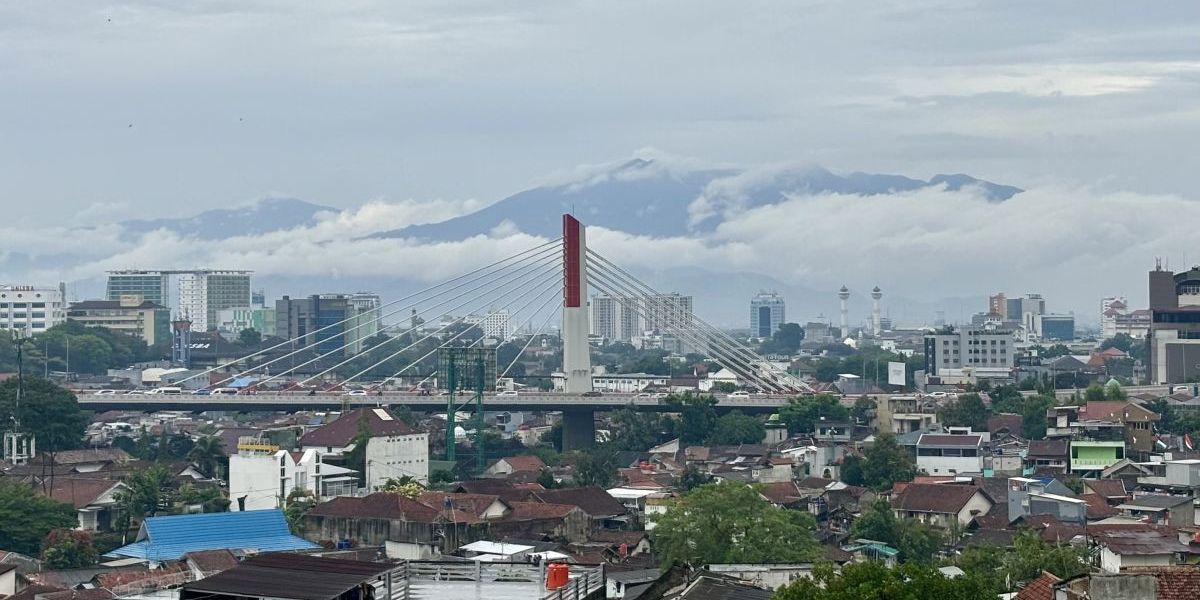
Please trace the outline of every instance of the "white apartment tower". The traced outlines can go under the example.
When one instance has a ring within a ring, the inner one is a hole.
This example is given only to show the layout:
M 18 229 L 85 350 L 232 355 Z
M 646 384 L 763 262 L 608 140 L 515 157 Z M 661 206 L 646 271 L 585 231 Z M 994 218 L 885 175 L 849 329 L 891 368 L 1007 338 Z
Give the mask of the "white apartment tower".
M 181 273 L 178 278 L 178 303 L 180 316 L 191 320 L 193 331 L 208 331 L 216 328 L 219 322 L 218 314 L 221 309 L 247 307 L 251 305 L 250 271 L 214 270 L 198 270 Z
M 12 285 L 0 286 L 0 329 L 16 330 L 22 338 L 41 333 L 54 326 L 66 321 L 65 284 L 61 283 L 56 288 L 24 285 Z

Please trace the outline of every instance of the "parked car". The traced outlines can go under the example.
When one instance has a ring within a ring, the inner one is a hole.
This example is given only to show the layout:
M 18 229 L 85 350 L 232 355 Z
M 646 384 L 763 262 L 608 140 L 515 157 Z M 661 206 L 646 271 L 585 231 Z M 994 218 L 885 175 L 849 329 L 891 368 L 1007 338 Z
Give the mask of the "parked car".
M 239 393 L 238 388 L 228 387 L 215 388 L 217 389 L 212 390 L 211 395 L 235 395 Z
M 190 395 L 205 396 L 210 395 L 214 392 L 206 388 L 195 390 Z
M 115 395 L 118 393 L 117 390 L 109 389 L 102 389 L 94 392 L 94 395 Z
M 351 390 L 344 393 L 344 395 L 349 396 L 367 396 L 368 392 L 365 390 Z
M 182 388 L 177 386 L 166 386 L 154 388 L 146 392 L 147 394 L 156 395 L 178 395 L 183 393 Z
M 728 394 L 727 397 L 732 398 L 750 398 L 751 394 L 744 390 L 739 390 Z
M 512 390 L 505 390 L 497 393 L 496 396 L 499 397 L 515 397 L 519 395 L 518 391 Z

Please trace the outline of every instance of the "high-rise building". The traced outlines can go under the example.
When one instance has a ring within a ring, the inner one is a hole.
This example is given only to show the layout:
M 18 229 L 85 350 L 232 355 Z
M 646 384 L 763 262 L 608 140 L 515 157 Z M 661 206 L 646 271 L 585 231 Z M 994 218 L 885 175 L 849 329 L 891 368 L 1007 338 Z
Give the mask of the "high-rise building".
M 1013 336 L 1011 331 L 989 327 L 963 326 L 954 331 L 929 334 L 924 337 L 925 353 L 925 371 L 928 376 L 942 377 L 959 375 L 962 370 L 1006 372 L 1014 366 Z
M 1002 320 L 1007 319 L 1007 301 L 1005 293 L 1001 292 L 989 297 L 989 307 L 988 312 L 989 314 L 999 316 Z
M 847 303 L 850 296 L 850 291 L 844 284 L 840 289 L 838 293 L 840 304 L 839 308 L 840 320 L 840 334 L 841 338 L 845 338 L 849 336 L 848 313 L 848 307 Z
M 750 328 L 752 337 L 765 338 L 771 337 L 774 333 L 785 320 L 785 302 L 782 296 L 774 291 L 761 291 L 751 299 L 750 308 Z
M 351 345 L 347 350 L 355 355 L 365 349 L 365 341 L 381 332 L 383 328 L 382 319 L 382 303 L 379 295 L 369 292 L 357 292 L 349 295 L 348 304 L 352 318 L 348 324 L 346 336 L 347 340 Z
M 64 322 L 66 318 L 65 303 L 65 284 L 61 283 L 57 288 L 38 287 L 26 285 L 10 285 L 0 286 L 0 329 L 15 330 L 23 337 L 35 335 Z
M 693 297 L 675 293 L 650 296 L 614 296 L 604 295 L 596 296 L 591 299 L 591 311 L 592 335 L 605 337 L 612 341 L 630 341 L 641 336 L 648 331 L 668 331 L 672 329 L 687 328 L 691 326 L 693 311 Z
M 1129 314 L 1128 302 L 1126 298 L 1122 296 L 1112 296 L 1101 299 L 1100 314 L 1101 337 L 1105 339 L 1111 338 L 1115 336 L 1117 332 L 1117 320 L 1121 317 Z
M 484 314 L 468 316 L 467 322 L 474 325 L 477 325 L 482 332 L 483 337 L 504 340 L 510 335 L 510 315 L 508 310 L 504 309 L 498 310 L 490 310 Z
M 1029 334 L 1036 336 L 1040 335 L 1040 315 L 1045 314 L 1045 301 L 1040 294 L 1027 294 L 1023 297 L 1006 299 L 1006 321 L 1016 326 L 1021 327 Z
M 276 301 L 274 312 L 275 316 L 275 336 L 287 339 L 296 339 L 296 348 L 315 346 L 319 352 L 326 353 L 340 351 L 340 355 L 351 356 L 363 350 L 367 339 L 378 334 L 382 329 L 377 318 L 380 310 L 377 295 L 363 293 L 351 294 L 324 294 L 295 299 L 285 296 Z
M 1200 267 L 1194 267 L 1187 272 L 1174 273 L 1158 264 L 1149 274 L 1150 319 L 1148 337 L 1150 366 L 1149 371 L 1150 383 L 1156 385 L 1189 382 L 1200 376 Z
M 139 338 L 150 346 L 169 343 L 171 336 L 170 311 L 167 307 L 150 302 L 135 294 L 128 294 L 115 301 L 107 300 L 93 300 L 71 303 L 67 311 L 67 319 L 91 326 L 99 326 Z
M 179 273 L 178 280 L 178 313 L 191 320 L 193 331 L 207 331 L 216 329 L 219 321 L 218 316 L 220 310 L 230 308 L 249 307 L 251 303 L 250 271 L 218 270 L 198 270 Z
M 122 296 L 133 295 L 141 296 L 144 301 L 163 306 L 171 307 L 169 279 L 170 272 L 154 270 L 117 270 L 108 272 L 106 291 L 106 299 L 110 301 L 120 301 Z
M 1038 316 L 1040 336 L 1042 340 L 1049 341 L 1073 341 L 1075 338 L 1075 320 L 1073 315 L 1055 315 L 1045 314 Z

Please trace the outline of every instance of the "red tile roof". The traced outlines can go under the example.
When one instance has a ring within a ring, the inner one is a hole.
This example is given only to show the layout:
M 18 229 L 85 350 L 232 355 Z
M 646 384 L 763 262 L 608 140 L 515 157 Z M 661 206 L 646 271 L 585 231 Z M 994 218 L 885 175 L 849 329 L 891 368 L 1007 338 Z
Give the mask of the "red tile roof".
M 1123 480 L 1119 479 L 1088 479 L 1083 481 L 1084 485 L 1100 496 L 1104 497 L 1106 500 L 1124 498 L 1128 496 Z
M 545 464 L 539 457 L 532 455 L 515 456 L 505 457 L 501 459 L 511 467 L 513 471 L 540 471 L 546 468 Z
M 950 484 L 928 484 L 914 483 L 909 485 L 892 502 L 893 507 L 907 511 L 947 514 L 957 514 L 977 494 L 982 493 L 975 486 Z
M 75 477 L 57 477 L 52 480 L 54 487 L 50 489 L 49 495 L 56 500 L 70 504 L 77 509 L 83 508 L 93 503 L 101 496 L 113 488 L 123 484 L 116 480 Z
M 403 496 L 397 493 L 377 492 L 361 498 L 349 497 L 337 497 L 316 506 L 307 513 L 313 516 L 374 518 L 399 520 L 430 523 L 437 520 L 439 510 Z
M 1186 566 L 1156 567 L 1129 567 L 1121 569 L 1123 573 L 1134 574 L 1145 574 L 1154 575 L 1158 581 L 1157 600 L 1194 600 L 1200 597 L 1200 569 L 1193 565 Z
M 1028 583 L 1016 596 L 1016 600 L 1054 600 L 1054 594 L 1053 585 L 1061 581 L 1061 579 L 1049 572 L 1043 571 L 1041 575 Z
M 446 508 L 448 498 L 452 508 L 473 515 L 477 518 L 482 518 L 487 509 L 501 498 L 495 495 L 458 493 L 451 493 L 436 491 L 425 491 L 415 500 L 427 506 L 441 510 Z
M 564 518 L 579 507 L 567 504 L 553 504 L 537 502 L 514 502 L 510 505 L 512 510 L 504 520 L 517 521 L 543 519 L 559 519 Z
M 568 504 L 577 506 L 592 518 L 603 518 L 624 515 L 627 511 L 622 503 L 607 493 L 604 489 L 597 487 L 586 487 L 582 488 L 569 488 L 535 491 L 532 495 L 533 499 L 550 504 Z
M 299 445 L 303 447 L 331 447 L 340 448 L 349 445 L 364 425 L 372 437 L 382 437 L 413 434 L 418 432 L 385 410 L 377 408 L 363 408 L 351 411 L 342 415 L 336 420 L 309 432 L 300 438 Z
M 1082 494 L 1078 497 L 1087 503 L 1086 518 L 1091 519 L 1103 519 L 1114 515 L 1118 513 L 1116 509 L 1108 504 L 1104 497 L 1096 494 Z

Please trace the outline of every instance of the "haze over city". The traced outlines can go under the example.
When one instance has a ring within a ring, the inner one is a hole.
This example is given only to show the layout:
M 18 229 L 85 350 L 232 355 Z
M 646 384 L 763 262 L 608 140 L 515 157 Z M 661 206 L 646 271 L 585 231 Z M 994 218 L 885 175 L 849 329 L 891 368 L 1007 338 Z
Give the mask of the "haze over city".
M 1200 4 L 1012 0 L 730 1 L 135 0 L 35 2 L 0 2 L 0 600 L 1198 600 L 1200 592 L 1200 252 L 1195 249 L 1200 163 Z

